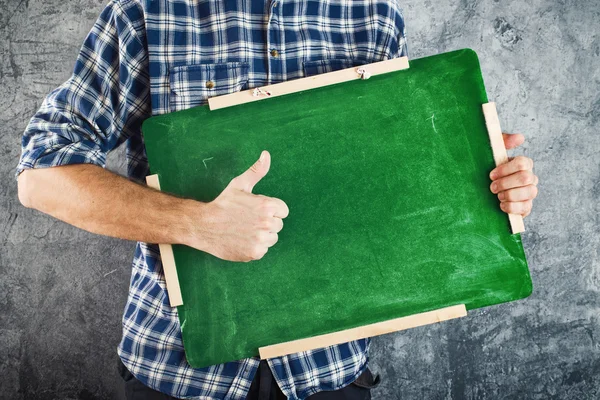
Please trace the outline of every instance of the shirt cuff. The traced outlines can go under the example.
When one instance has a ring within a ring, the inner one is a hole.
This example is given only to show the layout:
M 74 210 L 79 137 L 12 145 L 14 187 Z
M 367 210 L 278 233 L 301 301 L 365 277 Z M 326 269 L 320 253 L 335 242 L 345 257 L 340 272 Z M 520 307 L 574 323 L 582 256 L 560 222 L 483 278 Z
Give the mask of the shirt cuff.
M 16 169 L 15 177 L 18 178 L 19 174 L 27 169 L 46 168 L 58 166 L 78 164 L 90 164 L 97 165 L 104 168 L 106 164 L 106 154 L 99 148 L 95 146 L 90 146 L 84 142 L 76 142 L 53 148 L 36 147 L 23 149 L 21 157 Z

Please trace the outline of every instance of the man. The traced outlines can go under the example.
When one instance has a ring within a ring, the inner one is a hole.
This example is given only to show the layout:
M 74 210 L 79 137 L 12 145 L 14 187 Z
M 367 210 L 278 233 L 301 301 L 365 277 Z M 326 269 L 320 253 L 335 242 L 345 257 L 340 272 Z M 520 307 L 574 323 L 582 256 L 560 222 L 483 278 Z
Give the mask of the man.
M 154 191 L 141 184 L 149 171 L 139 126 L 148 117 L 204 104 L 209 97 L 305 76 L 406 55 L 403 15 L 395 2 L 380 0 L 361 1 L 273 0 L 112 0 L 105 8 L 84 43 L 71 79 L 49 94 L 23 134 L 23 153 L 17 169 L 20 202 L 91 232 L 137 241 L 129 295 L 123 319 L 123 337 L 118 349 L 128 398 L 277 399 L 370 399 L 369 389 L 377 383 L 367 369 L 369 340 L 362 340 L 260 362 L 255 358 L 199 369 L 190 368 L 185 359 L 176 309 L 169 307 L 157 246 L 149 243 L 184 244 L 234 262 L 260 259 L 275 242 L 289 210 L 282 200 L 254 195 L 248 189 L 269 172 L 270 154 L 264 151 L 255 165 L 238 177 L 211 203 L 202 203 Z M 492 192 L 498 193 L 503 211 L 528 215 L 537 192 L 531 159 L 520 157 L 492 172 Z M 127 153 L 129 181 L 104 169 L 106 154 L 125 142 Z M 505 135 L 505 144 L 510 148 L 523 143 L 522 135 Z

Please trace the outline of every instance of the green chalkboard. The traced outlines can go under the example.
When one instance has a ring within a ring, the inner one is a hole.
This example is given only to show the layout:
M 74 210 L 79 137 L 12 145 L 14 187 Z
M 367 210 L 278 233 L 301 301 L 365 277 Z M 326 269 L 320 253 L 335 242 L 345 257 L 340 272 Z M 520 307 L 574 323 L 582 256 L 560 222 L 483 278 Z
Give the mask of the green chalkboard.
M 495 167 L 481 106 L 488 102 L 477 56 L 469 49 L 413 60 L 409 69 L 213 111 L 204 106 L 150 118 L 142 126 L 151 173 L 158 173 L 163 191 L 204 201 L 212 201 L 230 181 L 254 163 L 264 148 L 272 152 L 271 172 L 256 186 L 254 192 L 284 199 L 291 210 L 277 243 L 261 260 L 249 263 L 227 262 L 185 246 L 173 246 L 184 304 L 177 308 L 188 362 L 196 368 L 257 355 L 259 347 L 323 334 L 459 304 L 471 309 L 527 297 L 533 288 L 519 234 L 511 235 L 507 215 L 500 210 L 497 198 L 489 190 L 489 172 Z

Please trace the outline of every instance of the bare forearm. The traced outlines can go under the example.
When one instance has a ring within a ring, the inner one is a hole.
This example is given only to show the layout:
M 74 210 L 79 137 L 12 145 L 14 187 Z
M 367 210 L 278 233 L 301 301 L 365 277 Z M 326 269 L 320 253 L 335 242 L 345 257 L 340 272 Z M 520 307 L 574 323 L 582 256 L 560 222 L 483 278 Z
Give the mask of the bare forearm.
M 53 216 L 65 222 L 91 232 L 124 239 L 155 243 L 190 243 L 192 235 L 198 236 L 194 229 L 201 221 L 204 204 L 196 201 L 174 197 L 135 183 L 95 165 L 71 165 L 65 166 L 24 171 L 19 177 L 19 196 L 23 204 Z
M 229 261 L 249 261 L 261 258 L 278 240 L 278 233 L 283 227 L 283 219 L 290 213 L 283 200 L 252 194 L 252 187 L 266 175 L 270 167 L 270 154 L 264 150 L 261 157 L 250 169 L 232 180 L 216 199 L 208 203 L 178 198 L 135 183 L 94 165 L 75 165 L 25 170 L 19 177 L 19 198 L 26 207 L 34 208 L 68 223 L 94 233 L 126 239 L 154 243 L 183 244 Z

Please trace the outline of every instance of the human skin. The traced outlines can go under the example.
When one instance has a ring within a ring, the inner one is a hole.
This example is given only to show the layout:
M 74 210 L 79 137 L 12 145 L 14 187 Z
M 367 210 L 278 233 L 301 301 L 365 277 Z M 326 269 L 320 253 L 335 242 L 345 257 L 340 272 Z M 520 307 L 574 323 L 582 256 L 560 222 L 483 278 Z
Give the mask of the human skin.
M 263 151 L 259 160 L 245 172 L 232 180 L 216 199 L 208 203 L 172 196 L 133 182 L 98 166 L 83 164 L 25 170 L 19 175 L 18 182 L 19 199 L 24 206 L 36 209 L 77 227 L 91 232 L 124 239 L 153 243 L 184 244 L 230 261 L 248 261 L 260 259 L 277 241 L 279 232 L 283 227 L 283 220 L 289 213 L 288 207 L 282 200 L 252 193 L 252 189 L 269 171 L 271 159 L 268 151 Z
M 259 160 L 241 175 L 233 179 L 216 199 L 208 203 L 176 197 L 133 182 L 96 165 L 82 164 L 26 170 L 19 175 L 18 182 L 19 199 L 24 206 L 38 210 L 75 226 L 94 233 L 130 240 L 152 243 L 183 244 L 211 254 L 221 259 L 233 261 L 248 261 L 261 259 L 278 240 L 278 233 L 283 227 L 283 220 L 289 213 L 288 207 L 282 200 L 252 193 L 253 187 L 269 172 L 271 157 L 267 151 L 263 151 Z M 530 158 L 519 156 L 491 171 L 491 191 L 499 196 L 501 210 L 505 212 L 527 216 L 531 211 L 533 199 L 537 196 L 538 177 L 532 172 L 533 162 Z M 525 142 L 522 134 L 503 134 L 506 149 L 512 149 Z
M 493 181 L 490 185 L 490 190 L 497 195 L 500 201 L 500 207 L 505 213 L 518 214 L 524 217 L 528 216 L 531 212 L 533 199 L 537 197 L 538 191 L 537 185 L 539 181 L 538 177 L 533 173 L 533 162 L 529 157 L 519 156 L 512 159 L 507 163 L 497 167 L 490 172 L 490 179 Z M 525 139 L 523 135 L 519 134 L 512 134 L 502 133 L 506 149 L 512 149 L 522 145 Z

